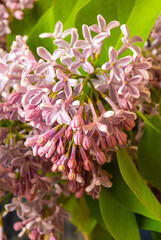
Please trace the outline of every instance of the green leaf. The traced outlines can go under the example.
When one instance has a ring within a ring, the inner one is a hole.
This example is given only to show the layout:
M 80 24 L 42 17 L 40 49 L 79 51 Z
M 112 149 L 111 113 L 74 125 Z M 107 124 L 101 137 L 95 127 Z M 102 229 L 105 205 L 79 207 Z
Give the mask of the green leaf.
M 90 211 L 92 215 L 97 221 L 104 229 L 107 233 L 108 231 L 107 226 L 105 224 L 101 214 L 100 207 L 98 199 L 93 199 L 89 196 L 86 196 L 86 202 Z
M 33 27 L 44 12 L 52 5 L 53 1 L 54 0 L 46 0 L 44 5 L 44 0 L 40 0 L 35 2 L 33 9 L 25 9 L 24 12 L 24 17 L 22 21 L 18 20 L 15 18 L 13 18 L 11 24 L 10 23 L 11 34 L 7 35 L 7 40 L 8 50 L 10 46 L 15 39 L 16 35 L 20 35 L 25 36 L 23 35 L 28 35 Z
M 46 49 L 52 53 L 54 50 L 54 46 L 53 41 L 51 38 L 43 39 L 39 38 L 39 35 L 44 32 L 53 32 L 54 30 L 55 25 L 55 21 L 53 13 L 53 9 L 51 6 L 42 16 L 37 23 L 33 28 L 29 35 L 27 43 L 30 48 L 30 49 L 37 57 L 37 53 L 36 51 L 37 47 L 42 46 L 46 48 Z
M 155 216 L 150 213 L 146 208 L 138 199 L 131 189 L 128 186 L 121 175 L 117 162 L 117 160 L 115 157 L 110 164 L 109 163 L 107 171 L 111 173 L 113 177 L 112 180 L 113 185 L 112 186 L 109 190 L 112 195 L 122 206 L 131 211 L 134 212 L 138 213 L 151 218 L 155 220 Z
M 160 240 L 161 238 L 161 233 L 153 232 L 152 231 L 152 236 L 153 240 Z
M 75 25 L 79 30 L 80 33 L 82 24 L 92 25 L 98 22 L 96 18 L 99 13 L 106 19 L 107 23 L 113 20 L 118 20 L 122 26 L 122 24 L 127 24 L 130 30 L 130 37 L 135 35 L 139 35 L 145 40 L 146 40 L 160 12 L 161 8 L 160 0 L 153 1 L 149 0 L 114 0 L 116 1 L 110 0 L 93 0 L 88 3 L 85 7 L 80 10 L 76 18 Z M 106 40 L 103 45 L 103 48 L 101 56 L 100 63 L 104 63 L 108 58 L 108 50 L 111 45 L 118 50 L 122 43 L 121 42 L 122 33 L 120 29 L 118 28 L 111 31 L 111 37 Z M 141 43 L 140 46 L 143 47 L 144 43 Z
M 161 189 L 161 117 L 159 116 L 153 116 L 150 121 L 145 118 L 145 115 L 143 118 L 146 124 L 144 132 L 140 140 L 138 150 L 138 163 L 139 169 L 143 177 L 148 180 L 149 184 L 150 183 L 157 188 Z
M 140 240 L 140 237 L 135 217 L 134 213 L 131 212 L 122 207 L 112 196 L 108 189 L 103 188 L 100 194 L 99 202 L 102 215 L 103 218 L 105 223 L 111 234 L 114 238 L 116 240 L 123 240 L 127 239 L 134 240 Z
M 102 228 L 98 223 L 96 226 L 89 237 L 89 240 L 99 240 L 97 239 L 102 240 L 112 240 L 113 238 L 112 239 L 111 235 L 108 234 L 104 229 L 105 228 Z
M 85 200 L 84 198 L 79 199 L 81 200 L 76 199 L 74 195 L 73 194 L 63 206 L 65 210 L 69 211 L 72 217 L 71 222 L 78 227 L 78 229 L 87 233 L 88 234 L 90 234 L 94 227 L 96 226 L 97 222 L 93 217 L 92 217 Z
M 160 204 L 143 179 L 137 169 L 132 160 L 129 156 L 125 149 L 118 149 L 117 152 L 118 163 L 119 165 L 120 171 L 125 181 L 129 187 L 134 193 L 141 203 L 146 207 L 148 211 L 156 217 L 156 220 L 161 220 L 161 206 Z
M 161 232 L 161 222 L 159 221 L 153 220 L 140 215 L 137 215 L 136 213 L 137 224 L 138 222 L 139 229 L 147 230 L 158 231 L 156 232 Z
M 62 21 L 64 26 L 64 30 L 67 28 L 73 27 L 75 18 L 79 10 L 87 4 L 90 0 L 67 0 L 69 1 L 63 0 L 57 0 L 53 2 L 53 4 L 50 9 L 47 10 L 39 20 L 35 26 L 34 26 L 29 35 L 29 38 L 27 42 L 30 48 L 34 53 L 37 57 L 36 51 L 36 47 L 42 46 L 52 53 L 57 48 L 53 43 L 53 39 L 46 38 L 44 39 L 39 38 L 39 34 L 46 32 L 53 32 L 55 28 L 55 25 L 58 20 Z

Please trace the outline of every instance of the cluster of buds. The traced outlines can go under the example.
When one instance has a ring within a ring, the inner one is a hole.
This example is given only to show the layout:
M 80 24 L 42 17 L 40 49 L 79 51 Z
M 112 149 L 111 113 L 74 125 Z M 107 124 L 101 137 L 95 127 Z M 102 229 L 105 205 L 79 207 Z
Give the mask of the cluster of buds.
M 32 8 L 35 1 L 36 0 L 1 0 L 2 4 L 0 4 L 0 46 L 5 49 L 6 41 L 6 35 L 10 33 L 11 31 L 9 27 L 9 22 L 11 18 L 10 16 L 12 16 L 19 20 L 22 20 L 23 18 L 23 14 L 24 14 L 23 10 L 27 8 Z
M 13 44 L 9 54 L 3 54 L 1 58 L 1 66 L 0 70 L 1 84 L 0 89 L 3 101 L 0 105 L 0 115 L 1 119 L 19 120 L 24 123 L 26 123 L 39 131 L 37 134 L 33 133 L 26 137 L 25 146 L 33 148 L 33 156 L 48 159 L 52 164 L 51 171 L 55 172 L 61 172 L 64 179 L 69 179 L 69 187 L 70 191 L 75 193 L 78 198 L 82 197 L 85 191 L 94 198 L 98 198 L 101 186 L 112 187 L 111 175 L 104 170 L 101 166 L 110 162 L 112 154 L 118 147 L 127 145 L 127 132 L 131 130 L 135 125 L 136 116 L 135 112 L 138 105 L 150 97 L 150 93 L 147 87 L 149 82 L 149 75 L 148 70 L 151 66 L 151 59 L 145 59 L 141 54 L 141 49 L 133 44 L 143 41 L 141 37 L 137 36 L 130 38 L 128 28 L 125 24 L 120 27 L 124 36 L 122 39 L 123 44 L 117 52 L 111 45 L 107 54 L 107 62 L 99 67 L 97 61 L 101 53 L 104 40 L 110 37 L 113 28 L 119 27 L 119 22 L 113 21 L 106 25 L 105 19 L 100 15 L 98 15 L 98 25 L 88 26 L 83 24 L 83 32 L 84 40 L 79 40 L 77 29 L 73 28 L 63 31 L 63 25 L 59 20 L 56 24 L 54 33 L 44 33 L 39 36 L 42 38 L 50 37 L 55 39 L 54 43 L 58 48 L 51 54 L 48 50 L 43 47 L 38 47 L 37 52 L 40 58 L 39 61 L 35 58 L 22 37 L 18 36 Z M 120 55 L 128 49 L 132 50 L 132 56 L 127 56 L 120 58 Z M 70 35 L 71 37 L 70 43 L 63 39 Z M 92 38 L 91 31 L 97 34 Z

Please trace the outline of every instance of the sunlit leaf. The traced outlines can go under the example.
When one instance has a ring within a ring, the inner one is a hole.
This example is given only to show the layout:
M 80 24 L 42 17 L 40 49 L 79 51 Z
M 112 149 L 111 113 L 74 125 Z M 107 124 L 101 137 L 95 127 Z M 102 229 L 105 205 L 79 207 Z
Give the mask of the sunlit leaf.
M 145 182 L 144 180 L 141 176 L 134 163 L 130 157 L 125 149 L 118 149 L 117 152 L 118 163 L 119 165 L 120 171 L 125 181 L 129 187 L 134 193 L 139 200 L 148 210 L 148 211 L 156 217 L 156 220 L 161 220 L 161 206 L 160 204 Z

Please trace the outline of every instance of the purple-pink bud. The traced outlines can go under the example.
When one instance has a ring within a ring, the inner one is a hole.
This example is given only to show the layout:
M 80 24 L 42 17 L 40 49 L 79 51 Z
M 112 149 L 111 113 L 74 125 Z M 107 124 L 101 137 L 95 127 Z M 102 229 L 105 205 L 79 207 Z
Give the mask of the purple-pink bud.
M 85 150 L 89 150 L 92 146 L 92 142 L 90 138 L 88 136 L 84 136 L 83 138 L 83 142 L 82 143 L 83 147 Z
M 30 239 L 31 240 L 37 240 L 39 234 L 37 230 L 32 230 L 29 234 L 28 236 Z
M 83 124 L 83 120 L 81 116 L 80 115 L 76 115 L 71 122 L 70 126 L 71 126 L 74 131 L 78 131 L 82 130 Z
M 52 156 L 51 161 L 53 164 L 57 163 L 57 162 L 60 158 L 58 154 L 57 156 L 56 154 Z
M 131 131 L 133 127 L 134 129 L 135 125 L 135 122 L 131 120 L 125 120 L 123 126 L 124 124 L 124 128 L 128 131 Z
M 23 19 L 23 15 L 24 15 L 23 11 L 18 10 L 13 13 L 13 14 L 16 19 L 21 20 Z
M 105 154 L 103 153 L 105 152 L 97 152 L 96 155 L 96 159 L 99 164 L 102 165 L 107 162 L 107 159 Z
M 112 136 L 110 136 L 107 138 L 106 139 L 107 144 L 110 148 L 114 148 L 116 145 L 117 144 L 116 139 L 115 137 L 111 135 Z
M 127 141 L 127 134 L 126 134 L 122 131 L 121 131 L 116 127 L 114 127 L 115 132 L 115 136 L 117 141 L 120 146 L 124 145 Z
M 64 137 L 64 138 L 68 140 L 72 139 L 73 135 L 73 132 L 71 127 L 69 126 L 65 132 Z
M 21 94 L 22 93 L 11 93 L 8 98 L 8 102 L 9 104 L 13 104 L 17 103 L 20 98 Z
M 13 229 L 16 231 L 18 231 L 22 229 L 23 227 L 23 225 L 21 221 L 17 222 L 13 224 Z
M 133 109 L 133 104 L 132 106 L 131 102 L 124 98 L 119 98 L 118 104 L 119 102 L 119 107 L 122 109 L 128 110 L 129 109 Z
M 77 145 L 81 145 L 83 140 L 83 135 L 81 131 L 77 131 L 74 136 L 73 139 L 74 139 L 74 143 Z
M 76 193 L 75 195 L 77 199 L 78 198 L 79 199 L 83 197 L 85 191 L 84 188 L 81 187 Z

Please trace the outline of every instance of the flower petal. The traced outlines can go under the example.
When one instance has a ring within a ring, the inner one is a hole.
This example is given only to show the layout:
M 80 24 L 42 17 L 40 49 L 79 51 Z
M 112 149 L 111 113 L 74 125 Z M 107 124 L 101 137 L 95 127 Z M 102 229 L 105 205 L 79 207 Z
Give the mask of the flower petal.
M 37 52 L 39 56 L 47 61 L 51 61 L 52 59 L 52 55 L 43 47 L 38 47 L 37 50 Z
M 100 31 L 105 31 L 106 25 L 106 21 L 103 17 L 103 16 L 99 14 L 97 17 L 98 24 L 100 29 L 102 30 Z
M 118 54 L 116 50 L 111 46 L 109 49 L 109 56 L 110 60 L 112 63 L 116 61 L 118 57 Z
M 85 72 L 89 73 L 93 73 L 94 71 L 94 69 L 92 65 L 90 65 L 92 64 L 87 61 L 86 60 L 82 66 Z
M 82 27 L 83 31 L 83 35 L 86 41 L 91 44 L 92 43 L 92 39 L 89 27 L 88 26 L 84 24 Z
M 122 32 L 127 39 L 129 39 L 129 29 L 126 24 L 123 24 L 123 26 L 122 24 L 120 28 Z

